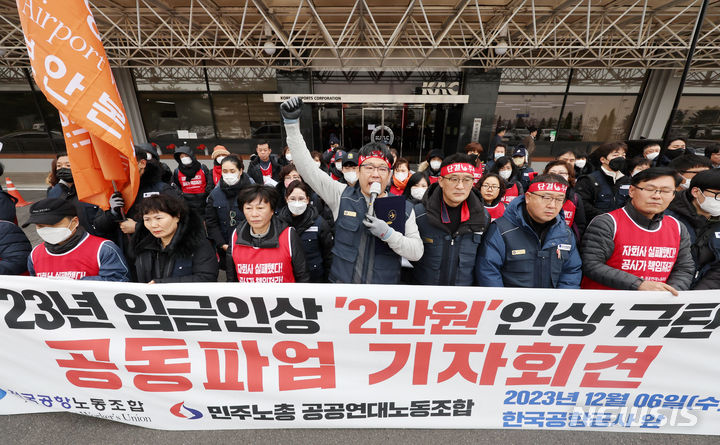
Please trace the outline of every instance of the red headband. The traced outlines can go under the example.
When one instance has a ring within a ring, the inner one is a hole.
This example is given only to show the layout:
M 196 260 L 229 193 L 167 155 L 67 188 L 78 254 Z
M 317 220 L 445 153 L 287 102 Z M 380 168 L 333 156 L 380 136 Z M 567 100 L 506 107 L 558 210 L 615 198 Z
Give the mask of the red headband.
M 363 156 L 364 155 L 359 156 L 359 161 L 358 165 L 362 165 L 366 159 L 376 158 L 382 160 L 387 164 L 388 168 L 391 168 L 391 164 L 389 160 L 383 155 L 381 151 L 376 151 L 371 152 L 369 155 Z
M 466 173 L 474 175 L 475 173 L 475 167 L 468 163 L 455 163 L 444 166 L 441 170 L 440 175 L 444 176 L 455 173 Z
M 537 182 L 530 184 L 528 191 L 529 193 L 543 191 L 553 192 L 566 193 L 568 187 L 560 183 Z

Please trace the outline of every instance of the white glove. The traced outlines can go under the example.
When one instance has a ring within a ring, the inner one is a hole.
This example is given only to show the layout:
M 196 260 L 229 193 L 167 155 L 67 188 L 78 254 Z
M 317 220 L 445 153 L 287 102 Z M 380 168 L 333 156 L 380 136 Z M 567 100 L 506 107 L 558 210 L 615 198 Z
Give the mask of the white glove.
M 384 221 L 374 216 L 366 215 L 365 219 L 363 220 L 363 224 L 368 227 L 371 233 L 382 240 L 386 242 L 395 231 Z

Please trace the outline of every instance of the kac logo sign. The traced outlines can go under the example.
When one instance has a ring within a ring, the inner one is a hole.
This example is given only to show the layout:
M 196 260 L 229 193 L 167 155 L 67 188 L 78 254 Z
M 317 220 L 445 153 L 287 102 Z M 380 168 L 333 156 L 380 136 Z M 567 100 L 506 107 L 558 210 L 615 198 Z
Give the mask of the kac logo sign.
M 171 414 L 172 414 L 178 417 L 187 419 L 192 420 L 197 419 L 203 417 L 203 414 L 199 411 L 188 407 L 184 405 L 184 401 L 171 406 L 170 410 Z

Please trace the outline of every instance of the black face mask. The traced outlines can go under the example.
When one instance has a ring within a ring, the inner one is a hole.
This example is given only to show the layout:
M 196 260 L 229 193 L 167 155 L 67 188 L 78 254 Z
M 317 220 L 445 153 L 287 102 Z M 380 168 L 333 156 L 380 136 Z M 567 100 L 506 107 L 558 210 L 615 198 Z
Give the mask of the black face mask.
M 608 167 L 612 170 L 618 172 L 624 169 L 626 161 L 626 158 L 622 157 L 617 157 L 609 161 Z
M 73 182 L 73 177 L 72 172 L 70 168 L 60 168 L 56 170 L 56 174 L 57 178 L 66 182 Z
M 671 160 L 683 155 L 686 153 L 686 149 L 676 149 L 674 150 L 666 150 L 665 155 Z

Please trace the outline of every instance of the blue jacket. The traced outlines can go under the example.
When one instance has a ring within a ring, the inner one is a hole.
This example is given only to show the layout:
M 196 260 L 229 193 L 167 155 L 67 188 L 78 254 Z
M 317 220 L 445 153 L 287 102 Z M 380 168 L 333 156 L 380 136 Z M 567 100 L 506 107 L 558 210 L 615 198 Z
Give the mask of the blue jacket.
M 218 248 L 225 244 L 231 244 L 230 240 L 234 229 L 245 220 L 243 212 L 239 209 L 237 197 L 241 189 L 246 186 L 253 184 L 253 181 L 247 174 L 243 173 L 239 182 L 233 186 L 227 186 L 221 178 L 218 184 L 210 193 L 207 198 L 205 213 L 205 223 L 208 235 L 213 244 Z
M 477 191 L 474 187 L 467 200 L 470 217 L 467 222 L 462 222 L 455 233 L 451 233 L 445 224 L 441 220 L 442 190 L 438 184 L 433 184 L 425 195 L 423 202 L 415 206 L 416 219 L 424 247 L 423 257 L 418 261 L 413 263 L 414 283 L 426 285 L 452 285 L 469 286 L 473 284 L 476 258 L 481 240 L 489 225 L 490 218 Z
M 16 225 L 11 222 L 5 221 L 0 221 L 0 275 L 19 275 L 27 271 L 28 260 L 32 247 L 24 232 Z
M 329 278 L 331 282 L 341 283 L 372 284 L 399 284 L 401 268 L 401 257 L 389 248 L 384 242 L 377 240 L 362 223 L 367 211 L 367 203 L 358 186 L 348 187 L 343 190 L 335 227 L 335 240 L 332 252 L 333 258 Z M 412 209 L 412 205 L 406 202 L 406 218 L 410 216 Z
M 574 288 L 579 288 L 582 276 L 581 269 L 582 265 L 573 233 L 562 217 L 557 216 L 553 225 L 549 228 L 542 246 L 536 233 L 525 220 L 523 214 L 524 196 L 519 196 L 508 205 L 503 216 L 493 222 L 483 240 L 477 260 L 475 274 L 477 283 L 481 286 L 492 287 Z

